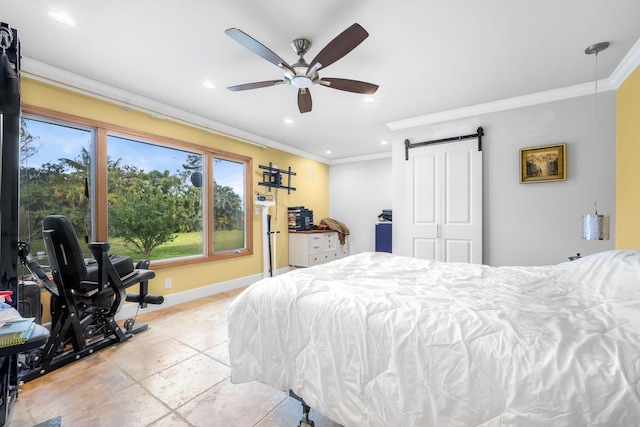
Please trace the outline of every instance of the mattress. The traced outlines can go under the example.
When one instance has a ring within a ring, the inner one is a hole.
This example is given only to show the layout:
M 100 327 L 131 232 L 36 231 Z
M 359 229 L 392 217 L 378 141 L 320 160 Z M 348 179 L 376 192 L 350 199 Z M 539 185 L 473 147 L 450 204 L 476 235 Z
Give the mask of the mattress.
M 637 425 L 640 415 L 640 251 L 607 251 L 558 265 L 533 267 L 493 267 L 481 265 L 429 261 L 383 253 L 365 253 L 262 280 L 247 288 L 233 302 L 229 311 L 229 350 L 232 383 L 256 380 L 285 391 L 292 390 L 310 406 L 343 426 L 610 425 Z

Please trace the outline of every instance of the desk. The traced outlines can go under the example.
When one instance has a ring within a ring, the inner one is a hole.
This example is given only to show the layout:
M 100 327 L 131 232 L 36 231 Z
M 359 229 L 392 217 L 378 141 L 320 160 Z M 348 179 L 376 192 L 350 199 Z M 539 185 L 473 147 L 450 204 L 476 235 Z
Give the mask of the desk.
M 37 324 L 31 336 L 27 342 L 23 344 L 0 348 L 0 384 L 1 390 L 0 401 L 0 426 L 4 426 L 8 424 L 13 407 L 19 391 L 19 378 L 17 358 L 19 354 L 39 347 L 45 344 L 49 336 L 49 331 L 41 325 Z

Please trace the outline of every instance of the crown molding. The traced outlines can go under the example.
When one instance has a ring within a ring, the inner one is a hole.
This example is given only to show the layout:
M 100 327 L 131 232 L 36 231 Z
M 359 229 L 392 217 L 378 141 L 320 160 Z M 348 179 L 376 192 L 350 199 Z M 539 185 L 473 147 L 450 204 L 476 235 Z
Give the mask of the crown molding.
M 586 84 L 575 85 L 564 88 L 552 90 L 475 105 L 401 120 L 385 123 L 393 131 L 455 120 L 486 114 L 525 107 L 583 96 L 593 94 L 594 83 L 584 83 Z M 598 84 L 600 92 L 611 90 L 612 86 L 608 80 L 600 80 Z
M 393 131 L 466 118 L 491 113 L 562 100 L 593 94 L 593 82 L 516 97 L 430 114 L 390 122 L 386 123 L 387 127 Z M 640 64 L 640 38 L 634 45 L 616 68 L 609 78 L 598 81 L 598 92 L 604 92 L 617 89 Z
M 609 79 L 614 88 L 617 90 L 620 86 L 640 64 L 640 38 L 634 45 L 613 72 Z
M 387 152 L 379 153 L 374 154 L 342 158 L 333 160 L 329 162 L 329 165 L 334 165 L 350 163 L 366 161 L 375 160 L 385 158 L 391 158 L 392 156 L 391 150 Z
M 206 132 L 219 135 L 245 143 L 256 145 L 264 149 L 269 147 L 327 164 L 329 163 L 328 159 L 317 156 L 273 140 L 238 129 L 148 98 L 134 94 L 49 65 L 23 56 L 21 64 L 21 73 L 24 77 L 68 90 L 77 93 L 149 114 L 154 117 L 170 120 L 180 124 L 200 129 Z

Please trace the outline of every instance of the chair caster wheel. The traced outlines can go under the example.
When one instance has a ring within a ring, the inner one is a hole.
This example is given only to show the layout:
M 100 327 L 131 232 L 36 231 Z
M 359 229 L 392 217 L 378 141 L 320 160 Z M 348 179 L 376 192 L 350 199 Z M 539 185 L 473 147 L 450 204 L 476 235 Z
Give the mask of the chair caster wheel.
M 134 320 L 130 318 L 124 321 L 124 327 L 126 331 L 131 331 L 133 328 L 134 324 Z

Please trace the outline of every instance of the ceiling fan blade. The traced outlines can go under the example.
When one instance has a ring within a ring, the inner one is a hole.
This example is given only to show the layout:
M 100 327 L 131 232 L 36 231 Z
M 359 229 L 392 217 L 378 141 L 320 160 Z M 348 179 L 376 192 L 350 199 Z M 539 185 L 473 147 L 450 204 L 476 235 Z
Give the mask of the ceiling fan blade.
M 289 64 L 268 48 L 244 32 L 236 28 L 230 28 L 224 31 L 229 36 L 244 46 L 264 59 L 277 66 L 292 72 L 295 76 L 295 71 Z
M 300 113 L 310 112 L 312 108 L 312 100 L 311 95 L 309 90 L 305 88 L 300 88 L 298 91 L 298 104 Z
M 318 69 L 327 67 L 344 56 L 356 47 L 370 35 L 363 27 L 356 23 L 355 23 L 336 37 L 323 48 L 311 62 L 309 66 L 309 71 L 313 68 Z
M 375 84 L 355 80 L 336 78 L 322 78 L 319 82 L 321 85 L 335 89 L 356 93 L 363 94 L 371 95 L 375 93 L 379 86 Z
M 249 83 L 228 87 L 226 89 L 233 91 L 240 91 L 253 89 L 272 86 L 282 84 L 285 82 L 282 80 L 272 80 L 268 81 L 265 81 Z

